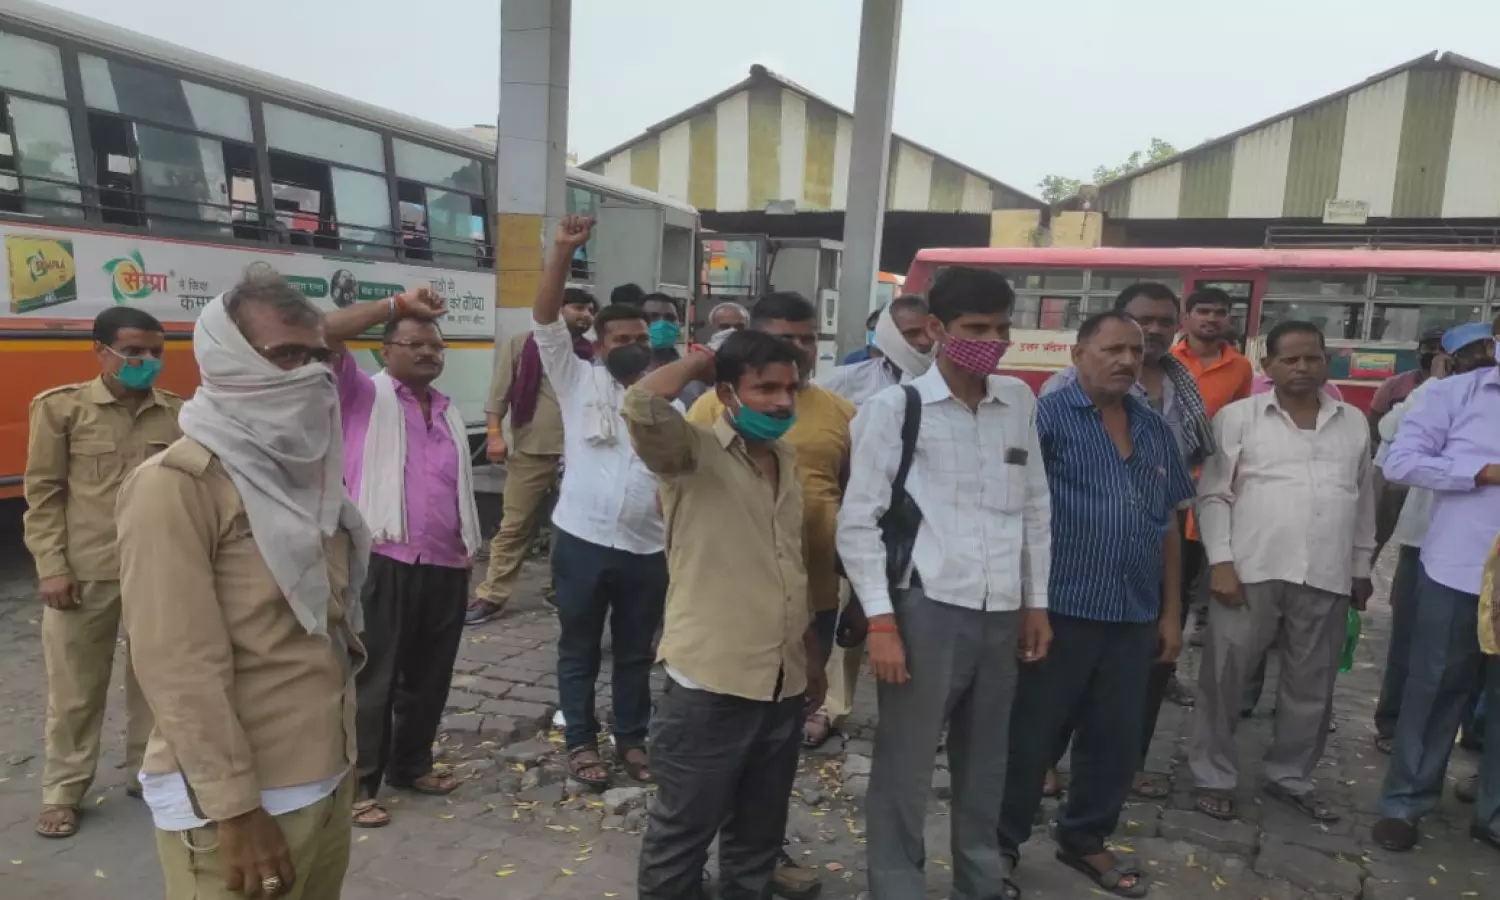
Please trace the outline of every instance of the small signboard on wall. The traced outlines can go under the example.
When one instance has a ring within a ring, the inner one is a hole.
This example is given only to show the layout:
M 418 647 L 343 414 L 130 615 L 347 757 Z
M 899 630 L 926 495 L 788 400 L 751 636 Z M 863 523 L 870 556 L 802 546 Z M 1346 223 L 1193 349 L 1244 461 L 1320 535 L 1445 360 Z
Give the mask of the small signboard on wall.
M 1332 225 L 1366 225 L 1369 215 L 1369 205 L 1367 201 L 1357 200 L 1326 199 L 1322 223 Z

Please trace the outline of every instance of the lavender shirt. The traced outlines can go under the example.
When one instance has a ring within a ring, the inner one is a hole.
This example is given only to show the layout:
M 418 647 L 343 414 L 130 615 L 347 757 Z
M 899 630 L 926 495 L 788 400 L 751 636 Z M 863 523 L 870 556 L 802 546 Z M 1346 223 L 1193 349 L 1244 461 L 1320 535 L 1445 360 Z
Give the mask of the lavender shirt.
M 459 568 L 468 567 L 467 551 L 463 542 L 458 501 L 458 456 L 443 418 L 450 399 L 436 391 L 430 391 L 430 426 L 424 418 L 420 404 L 408 388 L 396 382 L 396 393 L 406 424 L 406 457 L 404 465 L 405 498 L 408 538 L 406 543 L 378 543 L 371 550 L 399 562 Z M 351 496 L 358 497 L 361 489 L 364 447 L 375 400 L 375 385 L 370 375 L 360 370 L 351 351 L 346 351 L 336 366 L 344 443 L 344 479 Z
M 1387 480 L 1434 491 L 1430 524 L 1422 544 L 1421 562 L 1429 578 L 1456 591 L 1477 595 L 1480 590 L 1484 563 L 1500 530 L 1500 486 L 1475 486 L 1475 476 L 1487 464 L 1500 462 L 1500 371 L 1493 367 L 1443 379 L 1426 387 L 1402 421 L 1383 465 Z

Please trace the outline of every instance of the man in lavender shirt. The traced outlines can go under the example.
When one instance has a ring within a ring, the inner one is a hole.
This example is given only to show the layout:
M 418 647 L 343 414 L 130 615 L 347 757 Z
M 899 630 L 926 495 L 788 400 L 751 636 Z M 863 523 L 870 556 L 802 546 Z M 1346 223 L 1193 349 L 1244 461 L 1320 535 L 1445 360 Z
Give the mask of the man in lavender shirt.
M 1477 615 L 1484 563 L 1500 531 L 1500 378 L 1487 322 L 1450 329 L 1442 340 L 1448 353 L 1480 339 L 1485 343 L 1476 368 L 1428 385 L 1402 421 L 1383 465 L 1390 482 L 1428 489 L 1434 494 L 1430 523 L 1422 545 L 1407 679 L 1380 803 L 1381 821 L 1374 826 L 1374 839 L 1388 850 L 1408 850 L 1418 842 L 1418 821 L 1438 805 L 1451 750 L 1480 669 Z M 1471 836 L 1500 850 L 1500 719 L 1489 725 Z M 1488 666 L 1486 691 L 1487 707 L 1500 708 L 1500 666 Z
M 467 441 L 452 430 L 448 397 L 430 386 L 443 373 L 444 342 L 435 320 L 445 309 L 441 300 L 425 288 L 383 300 L 355 305 L 331 313 L 326 320 L 326 339 L 333 350 L 343 428 L 345 483 L 375 535 L 367 580 L 362 593 L 368 661 L 356 678 L 357 795 L 353 823 L 356 827 L 380 827 L 389 823 L 389 814 L 375 801 L 383 779 L 393 787 L 434 795 L 450 794 L 459 784 L 451 773 L 434 771 L 431 747 L 444 709 L 463 627 L 472 553 L 465 540 L 462 485 L 471 483 L 461 469 L 459 449 L 467 455 Z M 382 354 L 388 381 L 360 370 L 353 350 L 342 343 L 383 326 Z M 370 514 L 370 500 L 399 501 L 396 525 L 384 527 Z M 405 460 L 382 469 L 366 449 L 373 446 L 402 447 Z M 382 390 L 388 404 L 392 387 L 397 408 L 381 412 Z M 367 495 L 366 491 L 401 492 L 399 497 Z

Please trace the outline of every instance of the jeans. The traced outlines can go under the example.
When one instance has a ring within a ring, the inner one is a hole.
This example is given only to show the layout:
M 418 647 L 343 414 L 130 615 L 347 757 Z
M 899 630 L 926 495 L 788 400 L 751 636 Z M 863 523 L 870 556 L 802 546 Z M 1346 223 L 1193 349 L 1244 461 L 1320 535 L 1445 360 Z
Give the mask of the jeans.
M 595 717 L 595 687 L 602 663 L 601 641 L 606 618 L 612 629 L 614 735 L 619 748 L 644 745 L 651 717 L 650 671 L 653 663 L 652 640 L 662 618 L 668 579 L 664 553 L 642 555 L 594 544 L 555 528 L 552 560 L 554 589 L 560 627 L 558 646 L 558 672 L 560 707 L 565 721 L 564 738 L 568 749 L 595 744 L 600 727 Z
M 1415 822 L 1434 809 L 1441 797 L 1445 773 L 1462 718 L 1473 708 L 1473 687 L 1480 673 L 1481 655 L 1477 634 L 1478 596 L 1440 584 L 1429 577 L 1424 565 L 1419 575 L 1408 673 L 1380 803 L 1381 816 Z

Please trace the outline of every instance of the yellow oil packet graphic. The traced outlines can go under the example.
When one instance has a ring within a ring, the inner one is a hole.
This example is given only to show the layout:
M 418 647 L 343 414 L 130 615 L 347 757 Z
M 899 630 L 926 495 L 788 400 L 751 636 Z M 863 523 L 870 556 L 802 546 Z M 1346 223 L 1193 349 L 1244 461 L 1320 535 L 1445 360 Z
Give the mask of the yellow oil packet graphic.
M 5 241 L 9 269 L 10 309 L 11 314 L 21 314 L 78 300 L 77 273 L 72 240 L 22 235 L 7 235 Z

